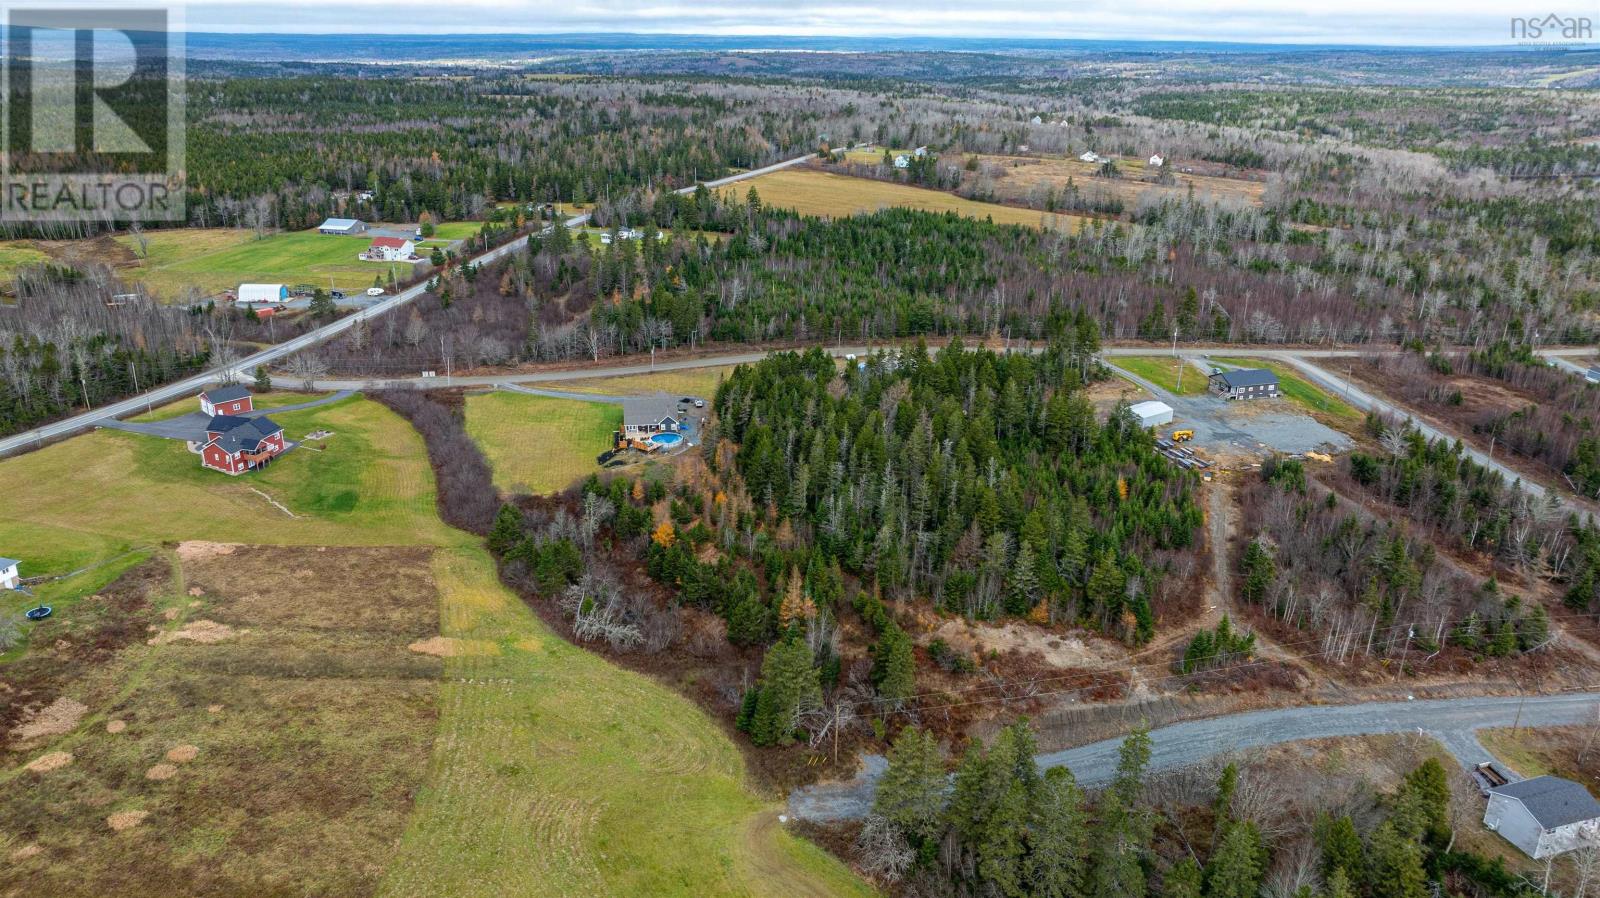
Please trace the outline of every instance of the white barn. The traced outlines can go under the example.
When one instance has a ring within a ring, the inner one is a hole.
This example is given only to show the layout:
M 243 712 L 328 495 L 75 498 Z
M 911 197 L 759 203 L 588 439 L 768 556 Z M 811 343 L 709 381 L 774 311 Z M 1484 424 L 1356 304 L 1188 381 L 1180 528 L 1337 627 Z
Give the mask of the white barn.
M 1078 157 L 1081 161 L 1089 163 L 1097 163 L 1103 161 L 1102 157 L 1097 153 L 1093 151 L 1087 151 Z
M 236 300 L 239 304 L 262 303 L 274 303 L 287 302 L 289 298 L 289 288 L 283 284 L 240 284 L 236 294 Z
M 1151 400 L 1137 403 L 1130 406 L 1129 410 L 1138 422 L 1141 428 L 1148 428 L 1171 423 L 1174 417 L 1174 411 L 1172 407 L 1163 402 Z
M 1600 805 L 1582 784 L 1554 776 L 1541 776 L 1491 788 L 1483 822 L 1487 828 L 1501 835 L 1531 858 L 1543 860 L 1578 848 L 1600 844 Z
M 19 560 L 0 557 L 0 589 L 13 590 L 20 587 Z
M 357 219 L 339 218 L 328 218 L 317 228 L 321 234 L 344 235 L 357 235 L 367 232 L 367 227 L 365 223 Z

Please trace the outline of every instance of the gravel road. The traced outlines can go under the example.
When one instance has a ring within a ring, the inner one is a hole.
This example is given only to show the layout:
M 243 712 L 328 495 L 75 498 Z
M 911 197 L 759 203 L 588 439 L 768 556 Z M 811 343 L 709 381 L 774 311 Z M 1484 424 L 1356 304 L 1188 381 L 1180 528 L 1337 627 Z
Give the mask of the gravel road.
M 1525 697 L 1481 697 L 1273 709 L 1184 722 L 1152 730 L 1151 770 L 1180 768 L 1198 764 L 1222 754 L 1279 743 L 1320 738 L 1424 731 L 1439 740 L 1464 767 L 1493 759 L 1476 740 L 1475 731 L 1486 727 L 1509 726 L 1519 718 L 1522 725 L 1537 726 L 1569 725 L 1593 719 L 1600 697 L 1592 693 Z M 869 811 L 877 783 L 887 765 L 881 755 L 865 757 L 863 773 L 848 783 L 824 783 L 796 790 L 787 800 L 790 815 L 821 822 L 857 818 Z M 1083 785 L 1107 783 L 1114 771 L 1121 739 L 1113 739 L 1037 756 L 1039 767 L 1068 766 Z

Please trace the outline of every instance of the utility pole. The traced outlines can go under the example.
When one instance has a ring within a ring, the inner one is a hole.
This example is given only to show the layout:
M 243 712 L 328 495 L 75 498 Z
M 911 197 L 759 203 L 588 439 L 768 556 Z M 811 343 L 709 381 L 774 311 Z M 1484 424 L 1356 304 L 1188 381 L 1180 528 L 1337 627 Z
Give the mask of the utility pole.
M 1178 357 L 1177 350 L 1177 343 L 1179 332 L 1179 328 L 1175 322 L 1173 333 L 1173 344 L 1172 353 L 1177 365 L 1177 381 L 1176 385 L 1178 394 L 1182 393 L 1182 377 L 1184 365 L 1183 360 Z

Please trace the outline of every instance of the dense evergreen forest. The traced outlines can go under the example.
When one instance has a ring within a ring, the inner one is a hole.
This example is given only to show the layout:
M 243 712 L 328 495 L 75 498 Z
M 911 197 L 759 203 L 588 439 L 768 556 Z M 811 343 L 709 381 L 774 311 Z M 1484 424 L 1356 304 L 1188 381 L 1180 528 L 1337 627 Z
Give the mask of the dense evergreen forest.
M 872 812 L 853 839 L 852 857 L 872 877 L 902 895 L 1031 898 L 1420 898 L 1442 894 L 1508 898 L 1539 894 L 1538 889 L 1490 860 L 1458 844 L 1455 831 L 1462 818 L 1444 765 L 1432 757 L 1420 762 L 1391 789 L 1335 788 L 1324 773 L 1315 783 L 1271 778 L 1273 774 L 1228 763 L 1215 773 L 1200 768 L 1164 774 L 1149 774 L 1151 738 L 1137 730 L 1123 741 L 1112 782 L 1100 790 L 1086 790 L 1064 766 L 1041 772 L 1034 763 L 1035 744 L 1025 721 L 1002 730 L 990 744 L 969 744 L 949 779 L 936 739 L 914 728 L 905 728 L 894 742 Z

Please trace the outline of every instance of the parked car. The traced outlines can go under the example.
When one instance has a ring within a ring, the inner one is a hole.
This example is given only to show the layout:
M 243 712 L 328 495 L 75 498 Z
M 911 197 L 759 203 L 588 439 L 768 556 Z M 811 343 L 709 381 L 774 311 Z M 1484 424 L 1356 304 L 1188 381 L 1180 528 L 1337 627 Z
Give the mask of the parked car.
M 346 298 L 346 296 L 344 292 L 340 290 L 332 290 L 330 294 L 331 298 L 335 300 L 342 300 Z
M 373 297 L 383 296 L 385 292 L 384 288 L 380 287 L 367 288 L 366 295 Z
M 705 408 L 705 399 L 694 399 L 694 406 L 697 408 Z

